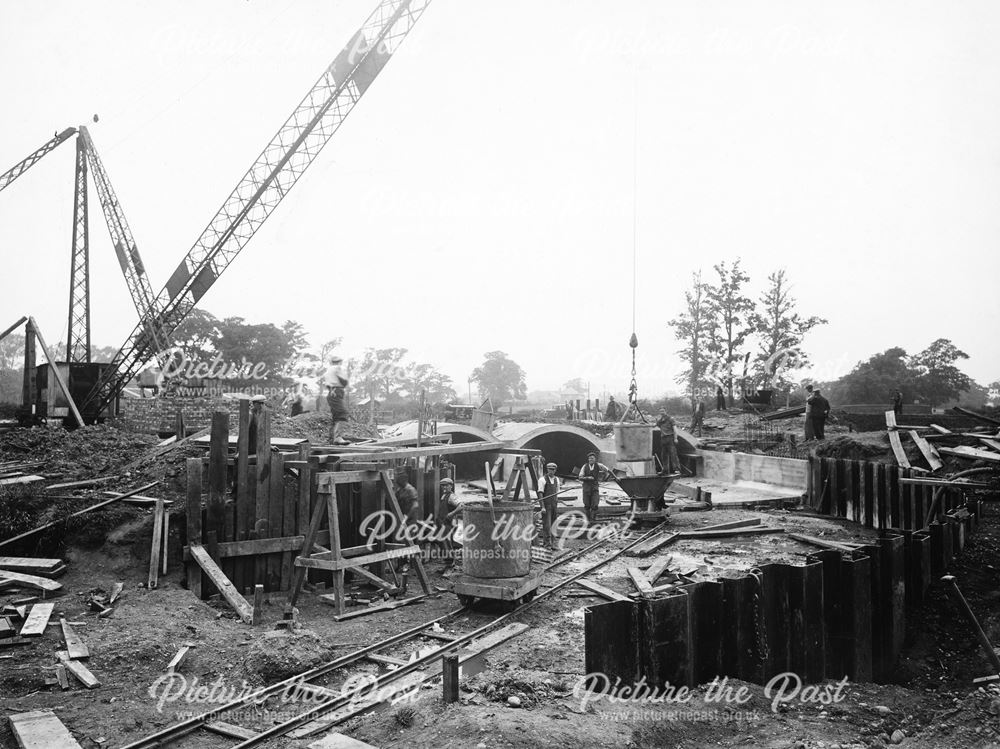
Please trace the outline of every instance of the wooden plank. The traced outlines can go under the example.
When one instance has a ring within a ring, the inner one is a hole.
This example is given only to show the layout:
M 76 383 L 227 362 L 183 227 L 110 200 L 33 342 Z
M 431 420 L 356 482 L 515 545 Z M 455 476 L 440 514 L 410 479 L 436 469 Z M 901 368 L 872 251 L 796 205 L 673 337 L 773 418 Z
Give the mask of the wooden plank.
M 673 533 L 666 533 L 650 539 L 643 543 L 632 548 L 628 553 L 631 556 L 645 557 L 670 544 L 681 537 L 681 533 L 675 532 Z
M 171 674 L 175 673 L 180 667 L 190 651 L 192 647 L 191 645 L 183 645 L 173 657 L 166 667 L 166 673 Z
M 630 601 L 631 599 L 624 595 L 620 594 L 613 590 L 597 583 L 586 579 L 581 578 L 575 582 L 575 584 L 592 592 L 610 601 Z
M 80 745 L 65 726 L 51 710 L 41 710 L 24 713 L 9 715 L 10 726 L 18 745 L 22 749 L 82 749 Z
M 6 557 L 0 556 L 0 570 L 9 570 L 17 572 L 40 575 L 43 573 L 53 573 L 64 565 L 61 559 L 38 558 L 28 557 Z
M 31 637 L 44 635 L 47 626 L 54 609 L 54 603 L 34 603 L 19 633 L 21 637 Z
M 242 398 L 238 407 L 238 415 L 234 491 L 234 532 L 233 541 L 247 540 L 249 532 L 252 528 L 254 507 L 249 488 L 250 478 L 249 460 L 250 456 L 250 401 Z M 253 580 L 253 561 L 237 560 L 234 565 L 233 581 L 238 590 L 244 590 Z
M 222 721 L 211 721 L 204 724 L 204 728 L 210 732 L 231 738 L 243 740 L 250 740 L 255 738 L 259 735 L 251 730 L 243 727 Z
M 646 577 L 651 585 L 655 585 L 657 580 L 669 567 L 673 559 L 672 555 L 668 555 L 653 563 L 646 572 Z
M 233 607 L 243 621 L 247 623 L 252 623 L 253 617 L 252 607 L 225 576 L 209 555 L 206 549 L 198 544 L 193 544 L 188 547 L 194 560 L 210 579 L 226 601 Z
M 815 546 L 826 549 L 831 549 L 844 552 L 851 552 L 860 545 L 844 542 L 840 542 L 804 534 L 794 533 L 789 533 L 788 536 L 793 539 Z
M 93 478 L 84 480 L 55 484 L 44 487 L 45 491 L 68 489 L 73 488 L 86 487 L 120 478 L 119 476 L 103 476 L 105 477 Z
M 66 651 L 57 651 L 56 656 L 66 668 L 82 685 L 88 689 L 93 689 L 100 686 L 101 682 L 91 673 L 84 664 L 76 660 L 71 659 Z
M 915 431 L 909 431 L 908 433 L 920 451 L 926 461 L 927 461 L 931 471 L 936 471 L 944 466 L 937 451 L 933 445 L 932 445 Z
M 296 531 L 295 514 L 298 503 L 298 492 L 290 489 L 286 493 L 284 483 L 283 456 L 279 453 L 274 453 L 272 457 L 272 510 L 277 507 L 275 527 L 281 529 L 281 535 L 286 536 L 294 535 Z M 278 590 L 288 590 L 291 581 L 292 561 L 291 551 L 285 551 L 275 557 L 276 570 L 279 581 Z
M 383 452 L 367 452 L 343 453 L 332 456 L 339 460 L 375 460 L 379 461 L 401 459 L 424 456 L 443 456 L 479 452 L 495 452 L 513 455 L 542 455 L 540 450 L 520 448 L 515 448 L 504 442 L 492 442 L 480 441 L 466 443 L 394 450 Z
M 159 570 L 162 563 L 163 528 L 164 522 L 164 508 L 163 499 L 157 501 L 154 510 L 154 518 L 147 585 L 148 589 L 152 590 L 157 588 L 158 584 Z
M 711 531 L 758 526 L 762 523 L 760 518 L 755 518 L 751 519 L 734 521 L 700 527 L 692 530 L 700 532 L 703 531 Z
M 1000 443 L 997 439 L 993 439 L 985 437 L 979 437 L 980 441 L 995 451 L 1000 452 Z
M 931 429 L 941 435 L 947 435 L 952 434 L 951 430 L 939 425 L 933 423 L 929 425 Z
M 19 585 L 47 592 L 55 592 L 62 588 L 61 584 L 52 580 L 42 577 L 24 574 L 8 570 L 0 570 L 0 580 L 4 580 L 11 581 Z
M 417 596 L 375 606 L 371 606 L 345 613 L 333 615 L 335 621 L 343 621 L 374 613 L 392 610 L 404 606 L 423 601 L 427 596 L 427 594 Z M 331 605 L 336 605 L 335 597 L 330 594 L 317 596 L 321 602 Z
M 336 485 L 380 480 L 380 472 L 376 471 L 337 471 L 335 472 L 323 472 L 316 474 L 316 480 L 318 489 L 323 492 L 331 492 Z M 395 470 L 387 470 L 390 479 L 394 478 L 395 474 Z
M 902 445 L 898 432 L 891 428 L 896 426 L 895 413 L 890 410 L 885 412 L 886 423 L 889 428 L 888 432 L 890 444 L 894 455 L 898 465 L 905 468 L 911 467 Z
M 78 426 L 83 427 L 84 421 L 71 394 L 67 384 L 57 366 L 55 365 L 57 360 L 53 357 L 46 344 L 41 331 L 33 317 L 29 317 L 30 322 L 35 336 L 38 342 L 46 356 L 51 371 L 61 392 L 68 403 L 69 409 L 77 423 Z
M 187 526 L 187 539 L 189 544 L 198 544 L 202 542 L 202 462 L 197 458 L 186 459 L 187 478 L 186 522 Z M 202 596 L 202 574 L 200 569 L 195 563 L 188 563 L 186 571 L 188 590 L 189 588 L 199 600 Z
M 0 340 L 2 340 L 8 335 L 20 326 L 28 321 L 28 316 L 22 316 L 13 324 L 3 331 L 0 335 Z
M 21 485 L 36 483 L 40 481 L 45 481 L 44 477 L 35 475 L 26 475 L 0 479 L 0 486 Z
M 398 558 L 411 557 L 419 557 L 420 551 L 419 546 L 409 546 L 365 555 L 360 557 L 348 558 L 330 558 L 330 553 L 324 554 L 318 554 L 308 558 L 299 555 L 294 562 L 295 566 L 334 570 L 345 570 Z
M 786 532 L 784 528 L 766 527 L 749 527 L 747 528 L 737 528 L 729 530 L 705 531 L 686 531 L 679 533 L 680 537 L 684 539 L 691 538 L 717 538 L 734 536 L 761 535 Z
M 313 473 L 312 466 L 308 464 L 311 450 L 311 444 L 307 442 L 299 446 L 299 459 L 306 464 L 299 468 L 298 483 L 298 500 L 296 514 L 296 529 L 298 534 L 304 536 L 308 529 L 310 517 L 311 494 L 313 481 Z
M 255 503 L 254 528 L 258 538 L 276 536 L 268 526 L 270 519 L 270 460 L 265 458 L 270 455 L 270 411 L 263 406 L 257 416 L 256 451 L 257 460 L 254 484 L 255 488 Z M 267 556 L 259 555 L 254 563 L 254 582 L 264 584 L 266 590 L 271 590 L 268 581 L 268 571 Z
M 993 462 L 1000 462 L 1000 454 L 984 450 L 981 450 L 965 446 L 961 446 L 953 448 L 940 447 L 938 452 L 972 460 L 981 460 Z
M 644 597 L 652 596 L 652 587 L 642 571 L 635 567 L 628 567 L 626 571 L 639 592 Z
M 987 482 L 969 481 L 958 479 L 953 480 L 933 477 L 912 477 L 908 478 L 901 478 L 899 482 L 903 484 L 920 485 L 925 485 L 935 487 L 940 486 L 940 487 L 960 489 L 986 489 L 991 488 L 991 484 Z
M 60 624 L 68 656 L 72 659 L 79 660 L 87 659 L 90 655 L 88 647 L 66 621 L 63 617 L 60 617 Z

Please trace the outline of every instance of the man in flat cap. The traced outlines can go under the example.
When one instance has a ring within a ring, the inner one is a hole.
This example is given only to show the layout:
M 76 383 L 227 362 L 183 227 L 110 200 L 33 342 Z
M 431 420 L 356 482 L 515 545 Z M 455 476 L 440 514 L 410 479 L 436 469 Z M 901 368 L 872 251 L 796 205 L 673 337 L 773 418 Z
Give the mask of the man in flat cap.
M 582 498 L 588 522 L 592 523 L 596 521 L 600 498 L 599 481 L 605 479 L 610 472 L 608 468 L 597 461 L 597 453 L 591 451 L 587 456 L 587 461 L 580 469 L 578 477 L 582 483 Z
M 538 486 L 538 496 L 541 504 L 542 514 L 542 538 L 544 545 L 554 549 L 558 544 L 555 540 L 553 529 L 557 518 L 558 496 L 561 489 L 560 479 L 556 476 L 557 464 L 549 461 L 546 465 L 545 474 L 540 478 Z

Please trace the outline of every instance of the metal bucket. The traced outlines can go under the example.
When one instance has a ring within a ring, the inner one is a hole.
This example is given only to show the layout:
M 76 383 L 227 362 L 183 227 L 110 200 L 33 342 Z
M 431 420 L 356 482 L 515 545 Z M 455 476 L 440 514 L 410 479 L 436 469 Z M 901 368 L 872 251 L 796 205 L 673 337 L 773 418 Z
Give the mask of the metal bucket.
M 493 502 L 493 514 L 487 502 L 471 502 L 463 504 L 463 573 L 474 577 L 485 578 L 508 578 L 525 576 L 530 572 L 531 540 L 534 530 L 532 505 L 525 502 Z M 495 534 L 493 518 L 494 513 L 499 527 Z M 474 528 L 474 536 L 469 537 Z
M 648 424 L 630 423 L 619 423 L 614 426 L 615 449 L 618 460 L 623 461 L 636 461 L 649 460 L 653 453 L 653 426 Z

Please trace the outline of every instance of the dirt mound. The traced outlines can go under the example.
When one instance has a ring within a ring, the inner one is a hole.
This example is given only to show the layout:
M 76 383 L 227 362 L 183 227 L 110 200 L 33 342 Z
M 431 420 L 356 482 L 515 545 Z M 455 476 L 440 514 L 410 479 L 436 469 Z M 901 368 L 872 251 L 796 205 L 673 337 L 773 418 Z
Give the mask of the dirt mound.
M 92 425 L 70 431 L 60 426 L 40 426 L 12 430 L 0 435 L 0 461 L 7 462 L 43 463 L 37 468 L 47 477 L 58 477 L 70 480 L 117 473 L 126 465 L 140 457 L 157 441 L 155 437 L 122 430 L 106 425 Z
M 331 422 L 329 413 L 313 412 L 306 412 L 295 416 L 291 416 L 277 412 L 272 412 L 271 423 L 272 435 L 279 437 L 308 439 L 311 443 L 320 445 L 329 444 Z M 345 430 L 345 437 L 349 439 L 376 439 L 380 436 L 377 427 L 361 422 L 350 420 Z
M 891 451 L 885 434 L 868 433 L 837 436 L 820 442 L 815 449 L 816 457 L 876 461 L 882 462 L 891 461 Z

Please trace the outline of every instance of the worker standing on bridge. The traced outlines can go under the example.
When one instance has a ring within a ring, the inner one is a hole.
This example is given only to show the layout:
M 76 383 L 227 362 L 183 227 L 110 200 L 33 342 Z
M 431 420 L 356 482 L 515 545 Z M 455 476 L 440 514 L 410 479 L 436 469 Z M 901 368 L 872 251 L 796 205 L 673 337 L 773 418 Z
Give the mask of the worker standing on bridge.
M 543 543 L 551 549 L 557 546 L 554 535 L 554 529 L 557 517 L 558 495 L 561 490 L 561 480 L 556 476 L 557 464 L 549 461 L 546 465 L 546 471 L 539 481 L 538 496 L 541 503 L 542 517 L 542 529 Z
M 813 390 L 813 398 L 812 407 L 809 413 L 812 420 L 813 431 L 816 439 L 822 441 L 825 437 L 825 423 L 830 411 L 830 402 L 823 396 L 818 388 Z
M 600 498 L 599 481 L 605 479 L 610 472 L 608 468 L 597 461 L 597 453 L 591 451 L 587 456 L 587 463 L 580 469 L 578 477 L 582 483 L 582 499 L 586 515 L 589 523 L 596 522 Z
M 892 402 L 892 407 L 897 420 L 901 417 L 903 408 L 903 396 L 900 390 L 896 389 L 893 395 Z
M 343 425 L 350 419 L 346 406 L 346 396 L 345 389 L 349 383 L 342 371 L 342 360 L 339 356 L 330 359 L 331 369 L 327 370 L 325 380 L 328 389 L 327 400 L 331 413 L 331 431 L 330 438 L 332 444 L 340 445 L 347 444 L 347 440 L 342 437 Z

